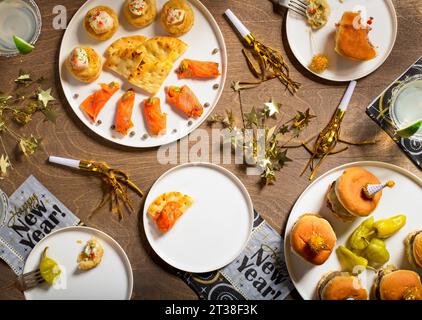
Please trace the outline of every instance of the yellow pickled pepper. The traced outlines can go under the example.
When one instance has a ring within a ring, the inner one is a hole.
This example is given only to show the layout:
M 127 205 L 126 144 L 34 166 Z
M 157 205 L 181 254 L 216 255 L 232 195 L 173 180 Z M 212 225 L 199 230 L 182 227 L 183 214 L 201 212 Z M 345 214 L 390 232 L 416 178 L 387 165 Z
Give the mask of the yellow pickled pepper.
M 373 226 L 376 231 L 376 237 L 381 239 L 385 239 L 390 237 L 401 229 L 406 223 L 406 216 L 404 215 L 398 215 L 387 219 L 380 220 L 374 223 Z
M 339 246 L 336 251 L 339 260 L 342 268 L 342 270 L 350 272 L 355 274 L 361 272 L 367 267 L 368 263 L 367 259 L 364 258 L 357 255 L 353 252 L 347 248 L 343 246 Z M 361 266 L 361 269 L 356 268 Z

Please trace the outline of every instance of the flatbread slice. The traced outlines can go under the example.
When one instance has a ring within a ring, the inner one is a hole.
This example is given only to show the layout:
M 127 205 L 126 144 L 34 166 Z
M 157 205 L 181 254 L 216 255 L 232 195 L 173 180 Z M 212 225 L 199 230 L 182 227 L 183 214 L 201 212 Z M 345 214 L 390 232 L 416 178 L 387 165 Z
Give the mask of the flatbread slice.
M 144 56 L 144 52 L 141 48 L 142 44 L 148 39 L 143 36 L 132 36 L 128 37 L 124 37 L 119 39 L 109 46 L 106 52 L 107 58 L 104 66 L 110 69 L 126 78 L 128 78 L 132 73 L 140 64 Z
M 187 49 L 188 45 L 179 39 L 170 37 L 155 37 L 148 40 L 140 46 L 140 50 L 144 53 L 141 63 L 129 77 L 129 82 L 138 87 L 153 95 L 157 93 L 170 72 L 174 64 L 177 60 Z

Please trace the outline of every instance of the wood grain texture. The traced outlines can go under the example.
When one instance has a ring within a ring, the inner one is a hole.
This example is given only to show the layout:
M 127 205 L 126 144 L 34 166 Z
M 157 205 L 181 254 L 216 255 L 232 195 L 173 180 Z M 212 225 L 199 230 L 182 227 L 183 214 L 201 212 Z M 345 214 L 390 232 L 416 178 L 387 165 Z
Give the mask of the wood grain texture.
M 41 115 L 22 132 L 32 132 L 44 138 L 43 147 L 29 162 L 21 159 L 14 160 L 15 166 L 8 178 L 0 181 L 0 187 L 9 195 L 32 173 L 71 210 L 84 221 L 101 197 L 100 181 L 94 177 L 47 164 L 48 155 L 58 155 L 75 158 L 103 160 L 115 166 L 126 170 L 137 184 L 147 192 L 156 179 L 171 166 L 157 164 L 157 149 L 139 150 L 127 149 L 107 142 L 89 131 L 74 115 L 63 96 L 58 77 L 58 54 L 63 31 L 52 29 L 52 8 L 58 4 L 66 6 L 69 20 L 84 1 L 80 0 L 38 0 L 43 18 L 43 29 L 35 51 L 31 55 L 9 59 L 0 58 L 0 89 L 7 90 L 20 68 L 48 78 L 47 87 L 52 87 L 57 100 L 56 105 L 59 115 L 56 126 L 44 123 Z M 308 108 L 318 117 L 305 133 L 305 137 L 312 137 L 326 124 L 338 103 L 345 89 L 345 84 L 336 84 L 318 81 L 303 69 L 283 45 L 286 41 L 283 22 L 285 12 L 273 9 L 272 2 L 265 0 L 202 0 L 215 17 L 224 35 L 228 51 L 228 76 L 223 95 L 216 109 L 221 112 L 226 108 L 232 108 L 240 118 L 236 94 L 229 88 L 232 81 L 252 79 L 241 52 L 242 44 L 223 16 L 225 10 L 230 7 L 246 25 L 264 42 L 285 52 L 294 78 L 304 85 L 295 97 L 290 96 L 277 81 L 271 81 L 243 94 L 245 110 L 260 105 L 272 96 L 283 103 L 283 111 L 289 114 Z M 399 31 L 395 48 L 385 64 L 373 74 L 360 81 L 343 126 L 344 135 L 354 140 L 376 138 L 381 141 L 376 147 L 351 147 L 348 151 L 327 160 L 320 170 L 320 174 L 339 165 L 360 160 L 378 160 L 398 165 L 422 177 L 421 172 L 396 145 L 365 113 L 366 106 L 391 82 L 395 79 L 422 54 L 421 30 L 422 20 L 422 0 L 395 0 L 399 23 Z M 139 215 L 126 216 L 122 224 L 113 219 L 106 209 L 87 222 L 90 226 L 101 229 L 116 239 L 127 252 L 133 267 L 135 284 L 134 299 L 196 299 L 196 295 L 153 253 L 145 238 Z M 249 191 L 258 212 L 279 232 L 283 232 L 288 214 L 296 199 L 309 183 L 306 177 L 298 177 L 308 159 L 308 154 L 302 149 L 290 150 L 290 158 L 294 159 L 279 175 L 275 186 L 261 188 L 257 177 L 246 175 L 243 169 L 234 165 L 225 166 L 241 179 Z M 12 280 L 15 275 L 4 263 L 0 263 L 0 287 Z M 22 295 L 16 291 L 0 292 L 0 299 L 23 299 Z M 5 138 L 7 150 L 15 150 L 15 142 Z M 133 196 L 136 206 L 141 211 L 144 203 Z M 209 130 L 205 123 L 201 128 Z

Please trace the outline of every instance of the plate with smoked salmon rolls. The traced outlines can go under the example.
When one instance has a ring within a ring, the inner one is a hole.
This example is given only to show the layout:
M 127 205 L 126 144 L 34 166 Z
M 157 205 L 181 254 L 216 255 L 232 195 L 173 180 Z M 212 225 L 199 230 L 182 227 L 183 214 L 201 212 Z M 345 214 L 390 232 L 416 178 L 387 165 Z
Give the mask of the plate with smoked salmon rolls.
M 73 16 L 68 25 L 62 40 L 59 57 L 60 80 L 66 100 L 78 119 L 92 131 L 102 138 L 122 146 L 137 148 L 148 148 L 168 145 L 187 136 L 203 124 L 212 114 L 223 92 L 227 75 L 227 51 L 222 33 L 216 21 L 200 0 L 87 0 Z

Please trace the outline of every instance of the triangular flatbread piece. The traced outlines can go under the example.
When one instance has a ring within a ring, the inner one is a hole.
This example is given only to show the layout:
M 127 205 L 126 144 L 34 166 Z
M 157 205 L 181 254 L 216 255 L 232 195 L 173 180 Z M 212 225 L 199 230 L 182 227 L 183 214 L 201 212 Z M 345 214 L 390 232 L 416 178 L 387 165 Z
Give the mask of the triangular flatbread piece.
M 143 36 L 132 36 L 130 37 L 124 37 L 114 42 L 106 51 L 107 59 L 104 66 L 110 69 L 126 78 L 128 78 L 132 73 L 138 67 L 142 60 L 145 52 L 141 50 L 141 45 L 148 39 Z
M 144 54 L 141 63 L 129 77 L 129 82 L 138 87 L 144 90 L 154 96 L 158 91 L 167 77 L 176 61 L 188 48 L 187 44 L 179 39 L 170 37 L 154 37 L 141 45 L 140 49 Z

